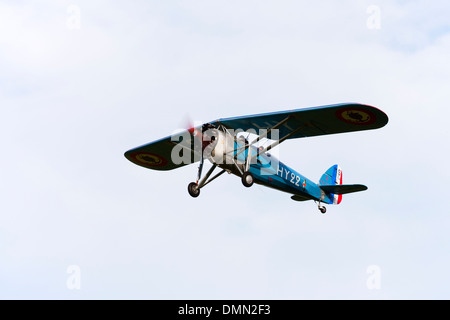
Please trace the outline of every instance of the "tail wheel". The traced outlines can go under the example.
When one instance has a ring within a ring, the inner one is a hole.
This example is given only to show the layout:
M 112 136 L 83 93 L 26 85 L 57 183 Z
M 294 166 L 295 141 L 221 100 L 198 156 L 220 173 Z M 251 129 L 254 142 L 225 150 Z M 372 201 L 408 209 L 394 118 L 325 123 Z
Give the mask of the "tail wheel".
M 254 181 L 253 175 L 249 172 L 245 172 L 242 177 L 242 182 L 245 187 L 251 187 L 253 185 Z
M 324 214 L 326 213 L 326 207 L 322 206 L 323 207 L 319 207 L 319 209 L 323 215 Z
M 199 190 L 197 183 L 193 182 L 191 182 L 188 186 L 188 191 L 191 196 L 195 198 L 199 196 L 200 192 L 200 188 Z

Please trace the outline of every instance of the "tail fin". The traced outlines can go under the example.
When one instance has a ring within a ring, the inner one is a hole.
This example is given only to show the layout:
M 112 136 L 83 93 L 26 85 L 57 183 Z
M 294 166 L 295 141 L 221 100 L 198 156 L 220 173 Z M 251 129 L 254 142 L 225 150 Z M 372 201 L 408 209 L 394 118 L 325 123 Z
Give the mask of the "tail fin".
M 342 185 L 342 172 L 341 168 L 337 165 L 330 167 L 321 177 L 319 182 L 319 186 L 329 186 Z M 342 200 L 342 194 L 337 194 L 331 193 L 329 197 L 333 200 L 333 204 L 340 204 Z

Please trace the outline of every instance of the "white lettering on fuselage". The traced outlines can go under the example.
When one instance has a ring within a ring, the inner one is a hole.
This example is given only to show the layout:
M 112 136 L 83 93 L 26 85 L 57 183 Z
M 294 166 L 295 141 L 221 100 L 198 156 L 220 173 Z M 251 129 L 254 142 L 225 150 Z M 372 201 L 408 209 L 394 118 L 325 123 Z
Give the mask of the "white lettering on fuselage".
M 299 184 L 301 179 L 300 176 L 296 175 L 293 171 L 292 173 L 291 171 L 279 166 L 277 171 L 277 175 L 286 180 L 290 182 L 296 186 L 300 186 Z
M 288 178 L 288 174 L 291 172 L 289 170 L 285 170 L 286 178 L 285 177 L 286 181 Z

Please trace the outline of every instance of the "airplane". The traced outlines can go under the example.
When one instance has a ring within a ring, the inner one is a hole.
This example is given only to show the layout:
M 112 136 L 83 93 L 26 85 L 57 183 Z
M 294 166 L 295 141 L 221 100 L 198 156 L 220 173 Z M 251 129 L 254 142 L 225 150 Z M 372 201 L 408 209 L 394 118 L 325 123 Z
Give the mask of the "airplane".
M 326 208 L 323 204 L 336 205 L 341 203 L 342 195 L 367 190 L 367 186 L 360 184 L 342 184 L 343 173 L 339 165 L 332 165 L 321 177 L 317 184 L 280 161 L 268 151 L 286 140 L 375 129 L 385 126 L 388 122 L 388 116 L 378 108 L 358 103 L 338 104 L 227 118 L 223 118 L 194 127 L 193 126 L 181 132 L 129 150 L 124 154 L 127 159 L 140 166 L 155 170 L 172 170 L 196 162 L 200 162 L 197 174 L 197 180 L 188 184 L 188 193 L 195 198 L 199 196 L 201 189 L 226 172 L 240 177 L 243 185 L 249 188 L 255 183 L 290 194 L 293 201 L 315 201 L 321 213 L 326 213 Z M 212 165 L 202 178 L 204 159 L 209 159 Z M 271 143 L 267 146 L 261 145 L 262 139 Z M 216 168 L 223 169 L 211 177 Z M 256 137 L 249 141 L 249 136 Z

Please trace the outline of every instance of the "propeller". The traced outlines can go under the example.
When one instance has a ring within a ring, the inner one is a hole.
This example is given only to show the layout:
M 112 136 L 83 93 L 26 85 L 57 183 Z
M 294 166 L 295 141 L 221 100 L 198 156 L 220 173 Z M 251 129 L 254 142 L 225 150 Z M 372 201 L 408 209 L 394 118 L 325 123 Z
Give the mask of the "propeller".
M 203 159 L 202 150 L 204 149 L 203 146 L 204 141 L 203 140 L 202 128 L 196 128 L 191 118 L 187 113 L 184 117 L 183 123 L 183 127 L 189 132 L 192 138 L 192 148 L 202 155 L 201 156 Z
M 195 137 L 199 135 L 200 132 L 201 134 L 200 130 L 196 129 L 192 120 L 190 116 L 189 115 L 185 115 L 184 120 L 184 126 L 183 126 L 189 133 Z
M 197 150 L 200 154 L 200 163 L 198 168 L 198 172 L 197 179 L 195 183 L 196 186 L 198 186 L 201 177 L 203 166 L 204 161 L 203 152 L 203 135 L 201 129 L 199 130 L 195 127 L 193 122 L 190 116 L 189 115 L 185 115 L 184 120 L 185 125 L 184 126 L 191 135 L 193 138 L 194 142 L 193 146 L 195 151 L 196 147 L 194 146 L 201 146 L 201 150 Z

